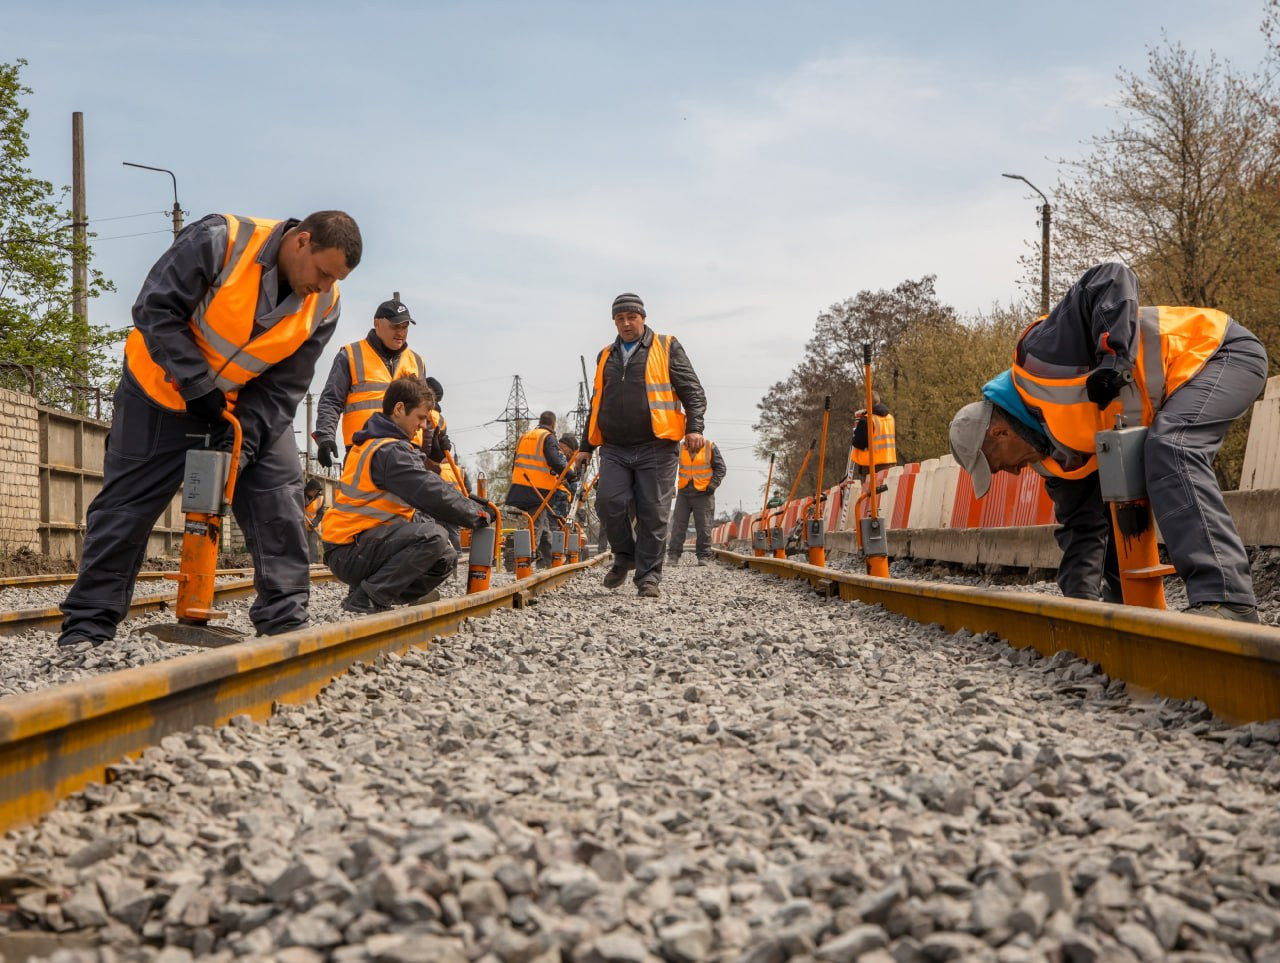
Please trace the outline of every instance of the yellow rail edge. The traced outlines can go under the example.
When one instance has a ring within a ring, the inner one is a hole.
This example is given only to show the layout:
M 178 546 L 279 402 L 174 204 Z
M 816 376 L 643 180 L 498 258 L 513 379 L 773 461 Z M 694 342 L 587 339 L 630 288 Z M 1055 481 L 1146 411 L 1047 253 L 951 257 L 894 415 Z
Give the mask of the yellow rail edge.
M 432 637 L 450 634 L 466 619 L 486 615 L 500 608 L 523 607 L 533 596 L 558 586 L 576 574 L 612 557 L 606 554 L 578 563 L 547 570 L 516 582 L 471 595 L 243 642 L 0 700 L 0 831 L 32 821 L 90 782 L 104 781 L 109 765 L 157 744 L 167 735 L 202 725 L 218 726 L 243 713 L 261 721 L 269 716 L 276 704 L 298 704 L 314 698 L 322 688 L 354 664 L 428 645 Z
M 1107 674 L 1147 692 L 1182 699 L 1199 699 L 1224 720 L 1236 723 L 1280 718 L 1280 629 L 1171 612 L 1021 592 L 993 592 L 971 587 L 910 580 L 894 580 L 831 570 L 795 561 L 747 555 L 716 548 L 720 561 L 789 578 L 805 578 L 818 588 L 844 599 L 878 605 L 923 624 L 938 623 L 953 632 L 963 628 L 975 633 L 994 633 L 1015 647 L 1031 647 L 1047 657 L 1064 650 L 1100 665 Z

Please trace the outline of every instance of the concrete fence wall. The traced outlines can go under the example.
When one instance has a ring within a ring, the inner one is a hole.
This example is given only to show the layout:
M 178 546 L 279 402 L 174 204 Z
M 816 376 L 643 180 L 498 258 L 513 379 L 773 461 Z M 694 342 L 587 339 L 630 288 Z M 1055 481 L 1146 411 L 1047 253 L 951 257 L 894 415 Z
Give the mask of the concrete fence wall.
M 0 389 L 0 457 L 3 461 L 0 471 L 0 548 L 15 551 L 21 549 L 36 551 L 41 550 L 40 519 L 40 487 L 39 455 L 40 447 L 38 416 L 34 400 L 30 396 L 6 389 Z

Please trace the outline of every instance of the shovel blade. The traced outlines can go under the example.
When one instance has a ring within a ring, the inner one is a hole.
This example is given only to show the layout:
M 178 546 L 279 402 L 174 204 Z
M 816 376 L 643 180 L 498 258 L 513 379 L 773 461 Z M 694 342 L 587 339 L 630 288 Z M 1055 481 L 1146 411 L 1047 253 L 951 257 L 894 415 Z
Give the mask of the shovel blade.
M 175 622 L 164 622 L 142 627 L 137 632 L 150 634 L 165 642 L 208 648 L 222 647 L 243 641 L 248 635 L 229 628 L 206 625 Z

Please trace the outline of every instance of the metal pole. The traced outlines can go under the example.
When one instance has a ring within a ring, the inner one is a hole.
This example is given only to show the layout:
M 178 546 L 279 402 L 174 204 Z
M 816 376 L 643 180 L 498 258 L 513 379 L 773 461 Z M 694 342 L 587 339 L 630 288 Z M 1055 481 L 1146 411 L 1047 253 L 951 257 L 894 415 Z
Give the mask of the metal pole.
M 1049 271 L 1051 206 L 1047 196 L 1026 178 L 1021 175 L 1004 173 L 1003 177 L 1024 182 L 1041 197 L 1043 203 L 1040 209 L 1041 214 L 1042 240 L 1041 263 L 1041 298 L 1040 309 L 1042 316 L 1049 312 Z
M 314 426 L 313 417 L 313 395 L 310 391 L 305 394 L 306 416 L 304 473 L 311 473 L 312 449 L 312 434 Z
M 88 370 L 89 366 L 87 289 L 87 233 L 83 112 L 75 111 L 72 116 L 72 170 L 73 240 L 72 269 L 72 295 L 76 334 L 76 370 L 73 378 L 82 386 L 89 383 Z M 75 411 L 84 411 L 84 405 L 77 396 L 74 406 Z
M 171 214 L 173 227 L 173 232 L 175 239 L 182 229 L 183 225 L 182 211 L 178 201 L 176 182 L 176 176 L 168 169 L 130 162 L 121 162 L 126 166 L 166 173 L 170 176 L 173 184 L 174 202 Z

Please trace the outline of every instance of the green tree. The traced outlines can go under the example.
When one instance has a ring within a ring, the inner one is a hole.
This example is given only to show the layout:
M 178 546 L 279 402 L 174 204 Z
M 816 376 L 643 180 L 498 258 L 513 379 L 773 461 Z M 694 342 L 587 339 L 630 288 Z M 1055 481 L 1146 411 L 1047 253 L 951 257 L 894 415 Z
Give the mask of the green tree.
M 118 361 L 112 348 L 124 335 L 102 326 L 84 326 L 73 314 L 72 260 L 80 252 L 88 259 L 90 250 L 74 245 L 71 214 L 67 206 L 68 187 L 56 195 L 51 182 L 35 177 L 26 165 L 29 155 L 25 125 L 30 114 L 19 101 L 33 92 L 21 84 L 20 74 L 25 60 L 0 65 L 0 385 L 28 390 L 34 378 L 36 393 L 44 403 L 70 408 L 82 406 L 88 390 L 110 388 L 118 376 Z M 114 288 L 99 271 L 90 270 L 87 295 L 92 298 Z

